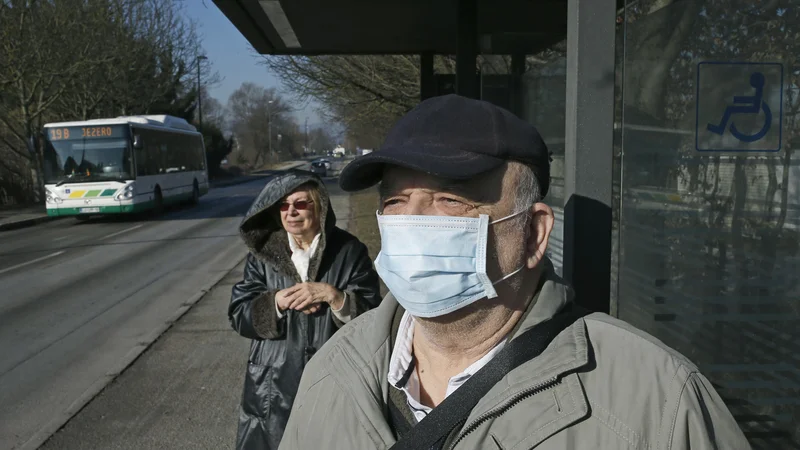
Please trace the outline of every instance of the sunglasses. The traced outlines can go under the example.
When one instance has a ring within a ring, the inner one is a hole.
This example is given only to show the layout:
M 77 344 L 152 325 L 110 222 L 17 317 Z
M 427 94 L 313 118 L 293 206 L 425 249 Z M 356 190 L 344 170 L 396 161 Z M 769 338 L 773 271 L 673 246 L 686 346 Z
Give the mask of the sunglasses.
M 282 203 L 280 206 L 280 211 L 285 212 L 289 210 L 289 207 L 293 205 L 296 210 L 305 210 L 309 208 L 309 206 L 313 204 L 313 201 L 297 201 L 293 203 Z

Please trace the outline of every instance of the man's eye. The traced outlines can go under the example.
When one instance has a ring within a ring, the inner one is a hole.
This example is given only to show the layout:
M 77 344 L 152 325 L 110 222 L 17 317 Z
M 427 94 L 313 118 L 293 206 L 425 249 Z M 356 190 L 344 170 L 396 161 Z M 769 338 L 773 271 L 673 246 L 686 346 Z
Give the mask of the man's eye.
M 444 197 L 439 200 L 449 204 L 458 204 L 462 203 L 458 200 L 452 198 Z
M 383 205 L 384 207 L 391 206 L 399 203 L 399 199 L 389 199 L 385 201 L 384 200 Z

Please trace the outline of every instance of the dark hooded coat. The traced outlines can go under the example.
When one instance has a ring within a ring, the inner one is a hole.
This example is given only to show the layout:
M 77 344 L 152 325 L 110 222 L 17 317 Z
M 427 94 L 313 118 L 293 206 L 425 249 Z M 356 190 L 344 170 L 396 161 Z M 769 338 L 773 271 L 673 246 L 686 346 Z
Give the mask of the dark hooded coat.
M 303 370 L 311 357 L 342 325 L 325 302 L 316 313 L 309 315 L 288 309 L 280 320 L 275 309 L 275 294 L 302 281 L 292 261 L 287 232 L 282 228 L 277 204 L 304 183 L 316 183 L 322 200 L 320 221 L 322 228 L 318 247 L 309 264 L 308 281 L 326 282 L 346 293 L 352 318 L 377 306 L 380 301 L 378 276 L 374 270 L 366 246 L 349 233 L 336 227 L 336 220 L 324 183 L 312 173 L 301 171 L 292 171 L 271 179 L 251 206 L 240 226 L 240 234 L 250 251 L 246 261 L 243 280 L 234 286 L 228 312 L 231 325 L 239 334 L 252 340 L 245 379 L 236 448 L 240 450 L 277 449 L 285 428 Z

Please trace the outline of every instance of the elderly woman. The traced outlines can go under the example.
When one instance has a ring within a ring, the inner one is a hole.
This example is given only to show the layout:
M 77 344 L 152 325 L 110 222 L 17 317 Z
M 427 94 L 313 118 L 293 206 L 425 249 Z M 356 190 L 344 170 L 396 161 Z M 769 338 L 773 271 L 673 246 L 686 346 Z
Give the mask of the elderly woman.
M 228 313 L 233 328 L 241 335 L 252 340 L 242 400 L 236 448 L 242 450 L 278 449 L 304 367 L 313 354 L 343 325 L 358 315 L 378 305 L 380 300 L 378 279 L 365 245 L 352 235 L 336 227 L 336 219 L 325 187 L 321 180 L 309 172 L 292 171 L 270 180 L 250 208 L 240 227 L 240 233 L 250 252 L 246 259 L 243 280 L 234 286 Z

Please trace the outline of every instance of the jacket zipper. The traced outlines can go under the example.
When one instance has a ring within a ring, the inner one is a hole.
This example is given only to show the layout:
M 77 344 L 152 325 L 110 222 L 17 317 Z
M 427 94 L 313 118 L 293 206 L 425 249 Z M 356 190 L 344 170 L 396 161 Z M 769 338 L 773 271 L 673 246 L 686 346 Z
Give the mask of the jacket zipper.
M 555 386 L 560 383 L 559 378 L 555 377 L 540 383 L 514 396 L 508 401 L 492 410 L 488 411 L 480 416 L 467 426 L 461 434 L 449 448 L 454 449 L 458 443 L 479 427 L 479 426 L 493 417 L 501 415 L 504 412 L 527 398 L 534 396 Z

